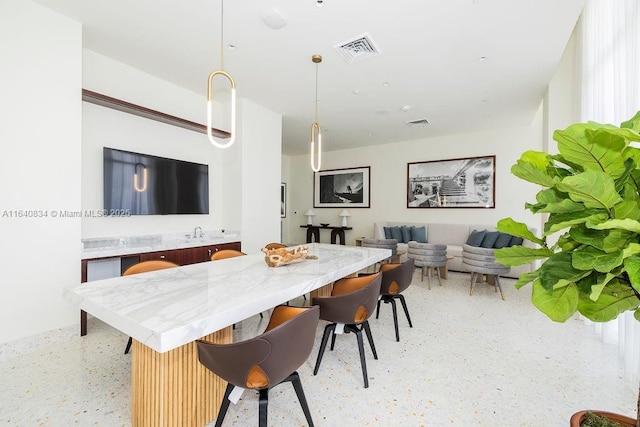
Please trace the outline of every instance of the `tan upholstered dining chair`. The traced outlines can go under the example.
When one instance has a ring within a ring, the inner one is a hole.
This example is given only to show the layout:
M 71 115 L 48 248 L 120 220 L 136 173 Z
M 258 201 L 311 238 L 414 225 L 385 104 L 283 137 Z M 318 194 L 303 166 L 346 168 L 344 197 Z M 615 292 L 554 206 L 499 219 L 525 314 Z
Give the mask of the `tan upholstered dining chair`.
M 368 320 L 373 313 L 379 296 L 382 276 L 380 272 L 362 277 L 341 279 L 335 282 L 330 296 L 312 298 L 312 305 L 318 305 L 320 309 L 320 319 L 330 322 L 325 327 L 313 375 L 317 375 L 329 336 L 331 336 L 331 351 L 335 348 L 336 332 L 354 333 L 357 339 L 365 388 L 368 388 L 368 379 L 362 334 L 362 329 L 366 333 L 374 358 L 378 358 Z
M 160 270 L 170 268 L 178 267 L 178 264 L 163 260 L 150 260 L 137 263 L 125 270 L 122 276 L 125 276 L 147 272 Z M 129 337 L 124 353 L 125 355 L 129 352 L 132 345 L 132 337 Z
M 228 382 L 215 425 L 217 427 L 221 426 L 229 407 L 229 397 L 235 387 L 259 391 L 259 427 L 266 427 L 269 392 L 274 386 L 291 381 L 309 426 L 314 426 L 297 369 L 307 360 L 313 347 L 320 309 L 316 306 L 307 307 L 279 306 L 274 308 L 268 325 L 262 334 L 246 341 L 229 344 L 215 344 L 201 340 L 197 341 L 198 356 L 200 363 L 224 380 Z

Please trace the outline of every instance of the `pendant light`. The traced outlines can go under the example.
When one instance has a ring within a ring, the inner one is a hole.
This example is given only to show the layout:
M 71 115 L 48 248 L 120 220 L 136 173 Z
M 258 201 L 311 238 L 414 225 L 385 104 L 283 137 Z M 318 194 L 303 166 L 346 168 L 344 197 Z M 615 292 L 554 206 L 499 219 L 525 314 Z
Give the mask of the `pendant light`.
M 318 54 L 314 54 L 312 57 L 312 62 L 316 64 L 316 82 L 315 91 L 316 95 L 315 102 L 315 119 L 311 126 L 310 155 L 311 168 L 315 172 L 319 172 L 321 167 L 321 161 L 322 141 L 321 128 L 318 122 L 318 64 L 322 62 L 322 56 Z M 316 141 L 317 143 L 317 149 L 316 146 Z
M 228 148 L 234 143 L 236 134 L 235 130 L 236 120 L 236 95 L 235 82 L 232 76 L 224 70 L 224 0 L 221 0 L 221 40 L 220 44 L 221 60 L 221 65 L 220 70 L 215 70 L 210 73 L 208 78 L 207 101 L 207 134 L 210 142 L 217 148 Z M 226 143 L 221 143 L 216 140 L 212 133 L 213 93 L 213 78 L 218 75 L 225 77 L 229 82 L 231 89 L 231 125 L 230 136 Z

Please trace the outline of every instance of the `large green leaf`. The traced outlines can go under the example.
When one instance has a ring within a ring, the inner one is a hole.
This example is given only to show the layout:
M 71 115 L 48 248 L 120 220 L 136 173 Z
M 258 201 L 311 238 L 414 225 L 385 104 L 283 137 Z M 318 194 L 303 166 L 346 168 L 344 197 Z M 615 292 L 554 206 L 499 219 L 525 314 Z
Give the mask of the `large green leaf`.
M 577 175 L 564 178 L 562 181 L 557 184 L 557 188 L 561 191 L 568 193 L 571 200 L 584 203 L 586 208 L 603 208 L 609 210 L 616 204 L 623 200 L 615 190 L 615 182 L 613 178 L 605 173 L 591 170 L 588 170 Z
M 633 233 L 621 230 L 598 230 L 590 229 L 583 225 L 579 225 L 571 228 L 570 233 L 571 238 L 580 243 L 592 246 L 607 253 L 611 253 L 617 250 L 620 250 L 626 246 Z
M 567 213 L 559 213 L 561 214 L 554 213 L 550 214 L 548 219 L 544 226 L 544 231 L 543 236 L 547 236 L 569 227 L 580 224 L 584 224 L 590 221 L 595 224 L 603 221 L 608 218 L 607 214 L 600 210 L 592 209 L 584 209 L 586 210 Z
M 624 174 L 624 160 L 621 155 L 622 151 L 626 146 L 624 138 L 614 136 L 603 132 L 601 124 L 592 123 L 579 123 L 570 126 L 563 131 L 554 131 L 554 138 L 558 143 L 559 152 L 568 160 L 580 165 L 586 170 L 605 172 L 614 178 Z
M 560 192 L 554 187 L 552 188 L 544 189 L 538 192 L 536 196 L 537 204 L 531 204 L 527 203 L 525 207 L 535 213 L 545 212 L 550 213 L 564 213 L 578 211 L 584 209 L 584 205 L 573 201 L 566 197 L 566 193 Z
M 552 255 L 543 263 L 539 269 L 540 275 L 539 277 L 540 283 L 544 288 L 550 291 L 576 282 L 582 278 L 589 275 L 591 271 L 581 271 L 573 267 L 571 253 L 564 253 L 560 252 Z
M 630 129 L 638 133 L 640 133 L 640 111 L 638 111 L 633 117 L 628 120 L 621 123 L 620 127 L 623 128 Z
M 523 265 L 538 260 L 545 259 L 554 254 L 553 252 L 547 248 L 532 248 L 518 245 L 514 246 L 497 249 L 494 251 L 496 263 L 497 262 L 506 266 L 514 266 Z
M 640 222 L 632 219 L 613 219 L 605 221 L 599 221 L 598 218 L 593 217 L 584 223 L 587 227 L 596 230 L 601 230 L 614 229 L 627 230 L 636 234 L 640 233 Z
M 511 167 L 511 173 L 516 176 L 526 181 L 545 186 L 550 187 L 554 185 L 556 181 L 553 177 L 549 176 L 545 171 L 539 169 L 534 165 L 525 161 L 519 160 L 516 164 Z
M 550 291 L 546 290 L 539 280 L 534 280 L 532 287 L 532 301 L 535 306 L 552 320 L 558 322 L 564 322 L 570 318 L 577 311 L 579 297 L 579 293 L 574 283 L 558 289 L 554 289 Z
M 587 246 L 572 252 L 572 266 L 579 270 L 595 270 L 602 273 L 607 273 L 616 267 L 622 264 L 623 260 L 622 249 L 612 253 L 606 253 L 591 246 Z
M 509 234 L 513 236 L 521 237 L 528 240 L 538 244 L 543 245 L 544 241 L 537 237 L 531 232 L 526 224 L 516 221 L 511 218 L 504 218 L 499 220 L 497 224 L 497 229 L 502 232 Z
M 640 256 L 633 255 L 624 259 L 624 266 L 628 276 L 630 282 L 632 287 L 636 290 L 636 292 L 640 293 Z
M 539 276 L 539 272 L 540 271 L 536 270 L 532 272 L 530 272 L 522 273 L 514 285 L 515 289 L 519 289 L 527 284 L 532 282 L 538 278 Z
M 640 302 L 630 287 L 622 284 L 615 280 L 609 283 L 603 290 L 598 299 L 594 301 L 590 298 L 579 298 L 578 307 L 578 311 L 590 320 L 597 322 L 606 322 L 614 319 L 621 313 L 627 311 L 636 309 Z
M 614 206 L 614 217 L 617 219 L 629 219 L 636 220 L 640 219 L 640 209 L 638 205 L 638 200 L 623 200 L 622 202 Z

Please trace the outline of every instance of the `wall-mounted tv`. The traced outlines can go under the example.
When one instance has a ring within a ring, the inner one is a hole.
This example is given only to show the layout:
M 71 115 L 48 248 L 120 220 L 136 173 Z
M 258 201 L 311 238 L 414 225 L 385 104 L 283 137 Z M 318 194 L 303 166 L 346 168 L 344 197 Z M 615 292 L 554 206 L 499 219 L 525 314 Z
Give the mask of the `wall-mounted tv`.
M 202 214 L 209 214 L 209 194 L 208 165 L 103 147 L 103 164 L 104 208 L 106 212 L 128 213 L 132 215 Z

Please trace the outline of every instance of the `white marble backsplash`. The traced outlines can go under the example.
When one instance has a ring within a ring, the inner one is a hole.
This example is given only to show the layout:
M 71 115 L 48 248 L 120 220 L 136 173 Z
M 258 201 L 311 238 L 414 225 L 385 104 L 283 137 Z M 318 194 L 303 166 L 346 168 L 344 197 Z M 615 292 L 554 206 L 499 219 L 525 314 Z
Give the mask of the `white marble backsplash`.
M 200 234 L 200 230 L 190 230 L 190 231 L 160 234 L 129 236 L 115 236 L 100 238 L 94 238 L 82 239 L 82 259 L 87 259 L 127 255 L 137 253 L 194 247 L 240 241 L 240 232 L 231 230 L 203 230 Z

